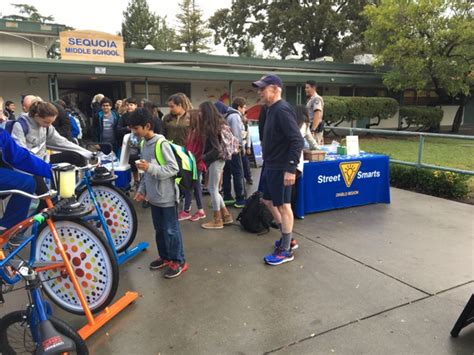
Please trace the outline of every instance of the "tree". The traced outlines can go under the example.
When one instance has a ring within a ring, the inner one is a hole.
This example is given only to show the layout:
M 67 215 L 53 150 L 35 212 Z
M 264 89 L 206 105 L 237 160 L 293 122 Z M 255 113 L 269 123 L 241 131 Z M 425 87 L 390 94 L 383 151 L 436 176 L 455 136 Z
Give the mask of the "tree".
M 123 12 L 124 18 L 122 22 L 122 27 L 121 34 L 123 37 L 125 47 L 132 48 L 138 48 L 143 49 L 154 41 L 157 33 L 157 21 L 155 15 L 150 10 L 147 0 L 131 0 L 127 7 L 126 11 Z
M 209 26 L 214 32 L 214 44 L 224 43 L 229 53 L 245 53 L 249 44 L 248 37 L 260 37 L 265 49 L 279 54 L 282 59 L 290 55 L 296 55 L 302 58 L 311 60 L 324 56 L 332 56 L 339 58 L 346 47 L 360 43 L 361 33 L 365 30 L 366 20 L 359 15 L 366 4 L 375 2 L 377 0 L 328 0 L 324 1 L 308 0 L 295 1 L 291 0 L 234 0 L 230 9 L 218 9 L 209 20 Z M 301 54 L 298 49 L 301 45 L 303 49 Z
M 3 17 L 3 19 L 18 21 L 27 21 L 43 23 L 52 22 L 54 21 L 54 17 L 52 15 L 46 16 L 41 15 L 35 7 L 31 5 L 25 4 L 12 4 L 17 10 L 21 15 L 8 15 Z M 54 59 L 60 59 L 60 50 L 59 41 L 55 41 L 52 45 L 47 52 L 47 57 Z M 65 30 L 69 30 L 74 29 L 71 27 L 65 26 Z
M 123 12 L 124 18 L 122 22 L 122 28 L 121 35 L 123 36 L 125 47 L 143 49 L 148 45 L 152 45 L 157 50 L 172 50 L 177 49 L 176 32 L 167 25 L 166 18 L 154 14 L 149 8 L 147 0 L 131 0 L 127 7 L 126 11 Z
M 152 43 L 153 47 L 157 50 L 170 51 L 175 50 L 180 48 L 176 32 L 173 28 L 169 27 L 165 17 L 156 16 L 156 22 L 157 32 L 155 37 Z
M 434 89 L 440 99 L 446 96 L 459 99 L 460 105 L 456 113 L 452 128 L 453 133 L 458 131 L 462 118 L 465 104 L 474 84 L 474 23 L 473 19 L 474 11 L 469 1 L 457 0 L 383 0 L 379 6 L 367 6 L 364 11 L 369 23 L 365 37 L 377 56 L 376 65 L 386 65 L 391 69 L 384 74 L 384 82 L 388 87 L 398 91 L 408 89 L 415 89 L 419 90 Z
M 176 17 L 180 24 L 179 27 L 179 32 L 178 39 L 180 43 L 184 44 L 187 52 L 195 53 L 209 50 L 208 43 L 211 33 L 205 26 L 202 16 L 202 12 L 196 5 L 194 0 L 184 0 L 179 4 L 180 12 Z
M 54 21 L 54 17 L 52 15 L 46 16 L 41 15 L 35 7 L 31 5 L 25 4 L 12 4 L 18 11 L 21 15 L 9 15 L 2 18 L 9 19 L 19 21 L 28 21 L 44 23 Z

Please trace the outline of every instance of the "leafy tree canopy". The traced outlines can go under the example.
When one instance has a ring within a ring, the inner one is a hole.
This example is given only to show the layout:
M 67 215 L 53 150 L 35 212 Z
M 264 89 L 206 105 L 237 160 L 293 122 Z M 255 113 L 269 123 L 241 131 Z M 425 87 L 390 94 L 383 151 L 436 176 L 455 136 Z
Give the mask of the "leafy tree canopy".
M 209 26 L 214 32 L 214 40 L 215 44 L 223 43 L 230 54 L 235 53 L 241 54 L 248 51 L 248 47 L 252 45 L 251 38 L 261 38 L 265 50 L 277 53 L 283 59 L 290 55 L 297 55 L 304 59 L 313 59 L 324 56 L 333 56 L 339 59 L 346 48 L 360 46 L 361 40 L 361 33 L 366 29 L 367 21 L 360 14 L 364 6 L 378 0 L 298 0 L 234 0 L 230 9 L 218 9 L 209 20 Z M 302 47 L 301 54 L 298 47 Z
M 382 0 L 379 6 L 367 6 L 363 12 L 369 24 L 365 37 L 377 57 L 377 65 L 386 64 L 392 69 L 384 75 L 384 83 L 390 88 L 397 90 L 434 88 L 439 97 L 446 95 L 459 98 L 461 104 L 455 118 L 452 130 L 457 131 L 462 120 L 463 110 L 466 99 L 474 85 L 474 9 L 470 1 L 460 0 Z
M 179 23 L 179 30 L 178 39 L 185 47 L 187 52 L 195 53 L 209 50 L 208 41 L 211 35 L 211 34 L 204 22 L 202 12 L 195 3 L 195 0 L 184 0 L 179 4 L 180 12 L 176 17 Z
M 468 95 L 474 80 L 473 74 L 474 56 L 474 9 L 469 1 L 459 0 L 383 0 L 379 6 L 367 6 L 364 13 L 370 23 L 364 36 L 377 56 L 377 65 L 385 64 L 392 68 L 384 77 L 385 84 L 392 89 L 399 90 L 411 88 L 422 90 L 430 87 L 434 88 L 439 95 L 447 94 L 453 96 L 460 94 Z
M 5 16 L 2 18 L 11 20 L 22 21 L 28 21 L 44 23 L 49 22 L 53 22 L 54 18 L 52 15 L 46 16 L 41 15 L 35 7 L 31 5 L 25 4 L 10 4 L 14 6 L 21 15 L 11 15 Z
M 158 50 L 172 50 L 177 48 L 176 37 L 175 31 L 166 24 L 166 19 L 154 14 L 150 9 L 147 0 L 131 0 L 123 14 L 122 28 L 121 35 L 123 35 L 125 47 L 132 48 L 137 48 L 144 49 L 147 45 L 151 45 Z

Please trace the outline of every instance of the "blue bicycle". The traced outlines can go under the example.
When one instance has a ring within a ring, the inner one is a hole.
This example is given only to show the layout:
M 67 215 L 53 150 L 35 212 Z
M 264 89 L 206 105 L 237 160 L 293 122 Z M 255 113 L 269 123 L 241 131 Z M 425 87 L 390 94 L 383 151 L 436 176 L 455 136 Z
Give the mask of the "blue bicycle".
M 88 165 L 77 169 L 84 172 L 83 177 L 76 188 L 76 195 L 79 202 L 89 208 L 95 208 L 96 212 L 83 220 L 92 221 L 99 230 L 102 229 L 107 237 L 111 237 L 113 244 L 117 253 L 123 252 L 130 247 L 136 237 L 138 220 L 135 209 L 129 197 L 120 189 L 113 185 L 116 176 L 104 167 L 99 167 L 96 165 Z
M 0 237 L 0 303 L 4 302 L 3 294 L 8 288 L 22 280 L 25 281 L 28 293 L 29 303 L 26 310 L 14 311 L 4 316 L 0 321 L 0 353 L 5 354 L 29 353 L 40 354 L 56 354 L 73 352 L 79 354 L 88 354 L 87 346 L 78 334 L 68 325 L 59 319 L 52 316 L 51 306 L 43 299 L 41 290 L 43 284 L 34 267 L 35 253 L 36 246 L 34 242 L 40 228 L 59 211 L 71 202 L 65 199 L 60 201 L 54 206 L 44 210 L 40 213 L 27 219 L 3 233 Z M 6 255 L 2 248 L 7 245 L 9 238 L 17 232 L 32 226 L 32 235 L 26 240 Z M 0 195 L 11 194 L 21 194 L 31 199 L 50 198 L 54 195 L 54 191 L 41 196 L 34 196 L 16 190 L 0 191 Z M 28 261 L 22 259 L 18 253 L 31 243 L 30 257 Z

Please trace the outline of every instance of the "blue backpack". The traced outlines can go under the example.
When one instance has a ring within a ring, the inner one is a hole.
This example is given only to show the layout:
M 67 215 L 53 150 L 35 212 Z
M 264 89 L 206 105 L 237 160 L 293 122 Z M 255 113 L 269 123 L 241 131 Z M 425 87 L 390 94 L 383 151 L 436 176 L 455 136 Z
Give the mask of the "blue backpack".
M 15 123 L 20 123 L 22 129 L 25 136 L 25 138 L 29 131 L 29 127 L 27 122 L 25 118 L 21 116 L 16 119 L 18 120 L 9 120 L 7 121 L 5 126 L 5 130 L 11 135 L 13 128 Z
M 71 133 L 74 138 L 76 138 L 79 136 L 80 132 L 80 128 L 79 128 L 75 119 L 72 115 L 68 113 L 68 115 L 71 125 Z

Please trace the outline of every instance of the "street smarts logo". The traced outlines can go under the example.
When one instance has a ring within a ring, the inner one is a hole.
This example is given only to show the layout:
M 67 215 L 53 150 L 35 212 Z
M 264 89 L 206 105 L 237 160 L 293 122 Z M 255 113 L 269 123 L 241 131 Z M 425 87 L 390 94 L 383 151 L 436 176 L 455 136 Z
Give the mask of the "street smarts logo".
M 352 162 L 343 162 L 339 164 L 339 167 L 344 179 L 344 181 L 347 187 L 350 188 L 354 179 L 358 172 L 361 165 L 361 161 L 356 161 Z

